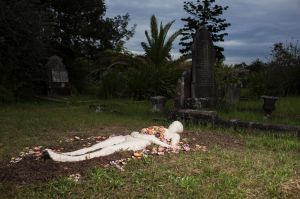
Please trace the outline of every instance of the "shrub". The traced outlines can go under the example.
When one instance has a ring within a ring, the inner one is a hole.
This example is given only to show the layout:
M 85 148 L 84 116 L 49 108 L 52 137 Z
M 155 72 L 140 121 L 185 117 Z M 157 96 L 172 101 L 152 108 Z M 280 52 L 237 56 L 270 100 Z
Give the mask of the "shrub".
M 239 69 L 233 68 L 234 67 L 224 65 L 219 63 L 215 68 L 215 76 L 217 88 L 218 95 L 222 97 L 224 96 L 227 88 L 231 85 L 239 85 L 241 84 L 240 79 Z
M 16 100 L 15 99 L 13 92 L 0 85 L 0 103 L 10 103 Z
M 99 97 L 109 98 L 116 97 L 122 97 L 126 95 L 127 85 L 126 77 L 124 73 L 121 71 L 116 70 L 118 69 L 113 69 L 109 71 L 102 76 L 98 93 Z
M 166 65 L 167 66 L 156 67 L 152 64 L 148 64 L 143 66 L 129 70 L 127 74 L 128 82 L 128 90 L 131 96 L 138 99 L 143 99 L 148 98 L 155 95 L 162 95 L 168 97 L 172 96 L 174 93 L 176 88 L 176 84 L 182 72 L 182 70 L 177 67 Z
M 269 95 L 282 96 L 298 94 L 300 93 L 300 49 L 298 46 L 298 42 L 294 43 L 296 44 L 290 43 L 284 46 L 282 43 L 275 43 L 272 52 L 271 62 L 265 64 L 261 64 L 260 70 L 250 70 L 250 74 L 248 77 L 248 84 L 247 86 L 251 94 L 255 96 L 264 95 Z M 253 67 L 258 64 L 254 62 L 247 69 L 255 68 Z

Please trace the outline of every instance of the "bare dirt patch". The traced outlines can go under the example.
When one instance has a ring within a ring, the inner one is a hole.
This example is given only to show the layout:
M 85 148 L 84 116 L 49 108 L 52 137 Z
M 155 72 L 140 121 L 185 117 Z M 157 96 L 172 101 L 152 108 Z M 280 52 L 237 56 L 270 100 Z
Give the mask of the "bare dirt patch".
M 68 176 L 75 173 L 84 174 L 88 170 L 95 167 L 103 167 L 112 161 L 132 157 L 133 152 L 124 152 L 118 153 L 109 156 L 73 163 L 61 163 L 52 161 L 51 159 L 43 158 L 36 159 L 33 155 L 29 156 L 25 156 L 22 160 L 16 163 L 9 163 L 9 161 L 4 161 L 0 162 L 0 182 L 11 183 L 24 184 L 40 182 L 46 182 L 53 179 L 64 176 Z M 214 132 L 206 133 L 185 132 L 182 136 L 183 142 L 188 143 L 191 148 L 199 146 L 207 146 L 208 149 L 213 146 L 218 146 L 222 148 L 234 148 L 243 146 L 243 141 L 235 137 L 227 135 L 215 133 Z M 53 146 L 46 147 L 56 149 L 63 151 L 70 151 L 95 144 L 98 139 L 88 139 L 90 138 L 82 139 L 71 138 Z
M 191 145 L 191 147 L 195 146 L 196 144 L 201 145 L 207 146 L 208 148 L 210 147 L 217 146 L 223 148 L 235 148 L 240 147 L 244 145 L 244 141 L 238 138 L 233 136 L 227 135 L 221 133 L 209 132 L 200 133 L 192 132 L 185 132 L 182 137 L 183 139 L 187 139 L 189 144 Z

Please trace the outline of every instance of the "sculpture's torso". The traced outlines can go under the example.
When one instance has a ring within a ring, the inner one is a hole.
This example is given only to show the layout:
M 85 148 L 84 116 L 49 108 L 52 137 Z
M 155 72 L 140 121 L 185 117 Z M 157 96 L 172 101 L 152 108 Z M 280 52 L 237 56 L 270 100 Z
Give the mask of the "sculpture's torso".
M 141 130 L 141 134 L 149 135 L 153 135 L 157 138 L 164 142 L 166 141 L 165 137 L 165 133 L 167 129 L 162 126 L 150 126 L 152 127 L 144 128 Z

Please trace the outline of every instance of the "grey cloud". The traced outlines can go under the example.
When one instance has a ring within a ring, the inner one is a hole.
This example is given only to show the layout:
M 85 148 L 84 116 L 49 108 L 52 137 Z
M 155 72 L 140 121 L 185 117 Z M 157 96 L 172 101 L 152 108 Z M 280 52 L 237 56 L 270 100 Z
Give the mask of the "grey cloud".
M 230 34 L 224 39 L 227 42 L 219 44 L 225 47 L 226 62 L 231 63 L 250 62 L 258 58 L 265 60 L 271 52 L 271 48 L 274 43 L 281 41 L 300 40 L 300 26 L 298 20 L 300 17 L 300 0 L 219 0 L 216 4 L 228 5 L 229 9 L 224 12 L 224 17 L 233 25 L 226 30 Z M 183 27 L 183 23 L 180 19 L 187 15 L 183 9 L 183 0 L 107 0 L 106 3 L 108 7 L 107 13 L 109 17 L 121 14 L 130 13 L 131 19 L 131 25 L 138 24 L 134 37 L 127 42 L 126 47 L 133 51 L 141 52 L 142 50 L 140 43 L 145 40 L 144 30 L 149 29 L 150 18 L 152 14 L 155 14 L 158 20 L 166 23 L 172 20 L 176 20 L 171 30 L 173 32 Z M 179 39 L 177 39 L 174 44 L 173 54 L 177 57 L 180 48 L 179 44 Z

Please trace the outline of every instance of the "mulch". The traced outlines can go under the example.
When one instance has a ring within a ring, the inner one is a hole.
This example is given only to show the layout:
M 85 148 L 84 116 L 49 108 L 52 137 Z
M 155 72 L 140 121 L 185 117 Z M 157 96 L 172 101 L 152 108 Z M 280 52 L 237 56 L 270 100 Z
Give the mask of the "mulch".
M 45 182 L 64 176 L 69 176 L 76 173 L 83 175 L 86 171 L 95 167 L 107 167 L 112 161 L 127 158 L 131 158 L 134 152 L 120 152 L 122 153 L 117 153 L 107 156 L 79 162 L 68 163 L 56 162 L 48 158 L 37 158 L 32 155 L 24 156 L 24 158 L 18 162 L 14 163 L 10 163 L 9 161 L 0 161 L 0 182 L 6 183 L 23 184 L 28 184 L 41 182 Z M 243 140 L 232 136 L 214 132 L 208 133 L 203 133 L 185 132 L 182 136 L 182 140 L 189 144 L 190 147 L 193 148 L 200 145 L 209 148 L 214 146 L 218 146 L 222 148 L 237 148 L 243 146 Z M 47 148 L 60 149 L 63 151 L 71 151 L 87 146 L 97 143 L 95 139 L 70 139 L 60 143 L 56 146 L 47 147 Z

